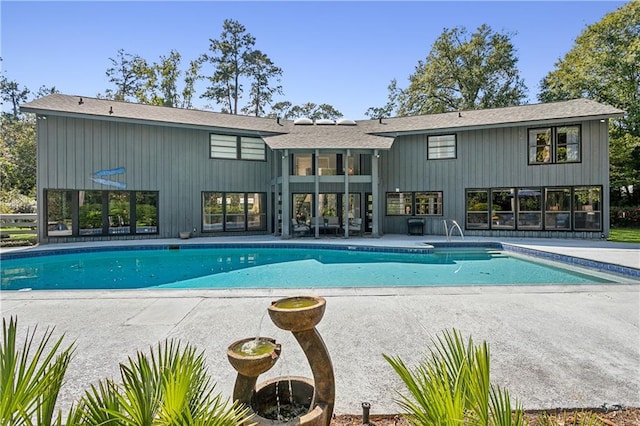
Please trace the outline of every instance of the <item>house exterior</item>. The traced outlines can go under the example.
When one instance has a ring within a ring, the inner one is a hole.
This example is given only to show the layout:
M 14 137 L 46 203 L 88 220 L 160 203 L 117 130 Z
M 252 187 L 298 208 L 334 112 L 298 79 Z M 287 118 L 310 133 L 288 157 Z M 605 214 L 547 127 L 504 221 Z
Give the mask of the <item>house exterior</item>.
M 113 239 L 175 238 L 183 231 L 193 236 L 272 234 L 287 238 L 302 235 L 294 222 L 307 225 L 305 235 L 318 237 L 327 233 L 347 238 L 355 232 L 374 236 L 409 233 L 443 235 L 455 220 L 466 236 L 577 238 L 601 238 L 609 233 L 609 188 L 608 119 L 624 114 L 621 110 L 585 99 L 553 103 L 375 120 L 281 120 L 161 107 L 58 94 L 54 94 L 23 105 L 21 111 L 37 114 L 37 179 L 39 224 L 39 242 L 52 243 Z M 360 229 L 344 225 L 362 221 Z

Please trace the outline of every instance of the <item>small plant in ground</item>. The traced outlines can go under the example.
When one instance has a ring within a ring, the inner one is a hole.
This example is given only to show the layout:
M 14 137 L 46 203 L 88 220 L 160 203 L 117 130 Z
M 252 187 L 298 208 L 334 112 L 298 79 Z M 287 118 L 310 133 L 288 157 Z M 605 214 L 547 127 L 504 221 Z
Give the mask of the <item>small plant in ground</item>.
M 61 424 L 61 412 L 54 418 L 55 406 L 65 373 L 73 354 L 73 344 L 63 349 L 62 344 L 64 336 L 52 341 L 53 328 L 47 328 L 41 339 L 36 341 L 36 326 L 31 333 L 28 329 L 22 347 L 17 346 L 17 319 L 12 317 L 7 324 L 7 320 L 3 318 L 3 338 L 0 350 L 0 425 L 34 425 L 45 426 L 53 424 Z
M 490 383 L 489 376 L 490 369 L 489 348 L 486 341 L 476 347 L 470 336 L 466 344 L 458 330 L 445 331 L 442 337 L 432 340 L 434 346 L 423 361 L 413 370 L 409 369 L 399 357 L 383 355 L 404 383 L 409 394 L 400 393 L 396 401 L 403 410 L 408 421 L 415 425 L 477 425 L 516 426 L 525 425 L 524 415 L 520 405 L 517 401 L 512 405 L 508 391 Z
M 70 426 L 81 425 L 140 426 L 153 425 L 234 426 L 243 424 L 250 418 L 248 408 L 222 398 L 221 394 L 215 392 L 215 384 L 207 373 L 203 352 L 197 353 L 195 348 L 188 344 L 183 347 L 177 340 L 166 340 L 148 355 L 140 352 L 126 363 L 120 364 L 121 384 L 107 378 L 90 388 L 76 406 L 72 406 L 64 419 L 61 412 L 54 412 L 65 373 L 74 352 L 74 345 L 62 348 L 63 336 L 52 342 L 53 329 L 47 329 L 33 352 L 36 330 L 27 333 L 25 341 L 21 349 L 16 346 L 17 336 L 17 319 L 11 318 L 8 323 L 3 318 L 3 338 L 0 350 L 0 426 L 36 425 L 40 426 L 63 425 Z
M 535 426 L 604 426 L 606 423 L 594 412 L 577 411 L 569 412 L 563 411 L 561 414 L 553 415 L 546 413 L 542 414 L 538 419 Z
M 203 352 L 197 354 L 194 347 L 187 345 L 183 349 L 178 341 L 166 340 L 148 355 L 138 352 L 136 358 L 129 358 L 128 362 L 120 365 L 122 383 L 118 384 L 108 379 L 91 388 L 80 402 L 77 411 L 73 416 L 78 424 L 138 425 L 200 425 L 223 426 L 239 425 L 248 419 L 249 412 L 247 408 L 223 399 L 221 395 L 214 392 L 215 385 L 207 374 Z

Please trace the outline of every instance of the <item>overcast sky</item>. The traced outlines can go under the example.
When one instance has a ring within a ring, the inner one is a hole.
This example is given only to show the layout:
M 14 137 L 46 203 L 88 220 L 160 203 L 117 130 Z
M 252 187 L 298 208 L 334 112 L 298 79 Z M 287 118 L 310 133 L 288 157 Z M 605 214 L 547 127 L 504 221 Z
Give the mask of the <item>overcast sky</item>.
M 613 1 L 526 2 L 514 1 L 450 1 L 446 2 L 424 1 L 402 2 L 371 1 L 343 2 L 280 1 L 242 2 L 205 1 L 191 2 L 154 1 L 69 2 L 49 1 L 42 2 L 2 0 L 0 6 L 2 71 L 6 77 L 36 92 L 40 86 L 55 86 L 61 93 L 93 97 L 111 87 L 105 73 L 120 48 L 154 63 L 174 49 L 181 53 L 183 69 L 188 66 L 189 61 L 208 51 L 210 38 L 219 39 L 224 19 L 238 20 L 256 39 L 255 48 L 262 50 L 283 70 L 282 83 L 285 95 L 274 100 L 288 100 L 294 104 L 309 102 L 331 104 L 348 118 L 362 119 L 368 107 L 385 105 L 387 98 L 387 86 L 394 77 L 403 89 L 418 62 L 426 58 L 433 43 L 445 28 L 464 26 L 471 32 L 484 23 L 495 31 L 514 33 L 512 38 L 519 58 L 518 66 L 529 90 L 529 102 L 535 103 L 541 78 L 553 69 L 554 63 L 572 48 L 576 37 L 586 28 L 626 3 Z M 203 108 L 210 102 L 196 97 L 194 101 L 196 107 Z M 203 94 L 205 86 L 201 83 L 196 96 Z

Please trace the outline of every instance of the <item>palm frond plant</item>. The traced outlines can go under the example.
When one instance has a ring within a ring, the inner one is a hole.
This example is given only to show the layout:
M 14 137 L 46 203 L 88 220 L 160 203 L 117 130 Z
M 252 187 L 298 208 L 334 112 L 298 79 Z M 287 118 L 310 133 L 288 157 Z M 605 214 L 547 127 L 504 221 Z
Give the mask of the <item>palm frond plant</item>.
M 80 401 L 79 409 L 82 413 L 84 424 L 119 425 L 143 426 L 148 425 L 190 425 L 233 426 L 242 424 L 249 419 L 249 409 L 224 399 L 221 394 L 215 392 L 215 384 L 207 373 L 203 352 L 197 353 L 195 348 L 188 344 L 182 347 L 178 340 L 166 340 L 158 345 L 157 350 L 151 350 L 149 355 L 139 352 L 135 358 L 129 358 L 127 363 L 120 365 L 121 385 L 106 379 L 90 389 Z
M 3 338 L 0 350 L 0 425 L 27 425 L 36 424 L 42 426 L 61 423 L 61 412 L 54 410 L 66 371 L 74 351 L 74 344 L 63 348 L 64 335 L 53 341 L 54 328 L 47 328 L 39 341 L 36 340 L 37 326 L 31 331 L 27 330 L 24 342 L 20 348 L 17 344 L 17 318 L 11 317 L 8 322 L 3 317 Z
M 462 424 L 469 425 L 496 426 L 522 426 L 525 420 L 520 404 L 516 401 L 512 407 L 508 391 L 492 385 L 490 381 L 490 358 L 489 347 L 486 342 L 476 346 L 470 336 L 466 342 L 458 330 L 453 329 L 432 340 L 433 347 L 421 363 L 412 370 L 399 357 L 382 354 L 406 386 L 406 393 L 400 392 L 396 400 L 408 421 L 415 425 L 425 425 L 458 426 Z

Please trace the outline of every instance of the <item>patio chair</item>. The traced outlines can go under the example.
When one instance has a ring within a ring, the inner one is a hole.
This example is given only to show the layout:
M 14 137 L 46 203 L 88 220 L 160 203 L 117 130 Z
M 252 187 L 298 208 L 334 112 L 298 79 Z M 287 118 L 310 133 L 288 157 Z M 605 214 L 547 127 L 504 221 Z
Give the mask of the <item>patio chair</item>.
M 353 233 L 355 234 L 362 235 L 362 218 L 356 218 L 354 219 L 349 221 L 348 228 L 349 234 Z
M 301 236 L 310 234 L 311 229 L 307 224 L 298 222 L 297 218 L 292 218 L 292 232 L 293 236 Z

